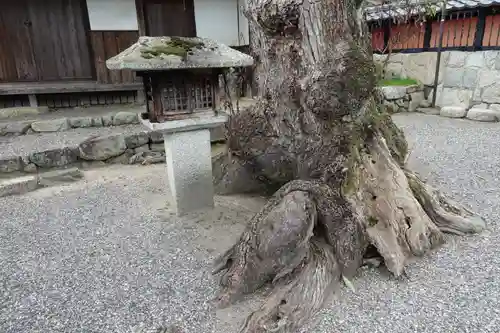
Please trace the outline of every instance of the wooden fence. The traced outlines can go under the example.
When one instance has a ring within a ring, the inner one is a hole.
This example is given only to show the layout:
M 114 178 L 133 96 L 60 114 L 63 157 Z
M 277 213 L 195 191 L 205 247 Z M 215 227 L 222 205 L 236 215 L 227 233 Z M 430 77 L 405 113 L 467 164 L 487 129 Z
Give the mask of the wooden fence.
M 499 10 L 494 8 L 482 8 L 474 10 L 455 12 L 448 14 L 443 24 L 443 41 L 442 46 L 444 50 L 453 50 L 472 51 L 494 49 L 500 49 L 500 17 Z M 439 17 L 437 19 L 426 22 L 409 22 L 405 24 L 395 25 L 388 21 L 380 22 L 371 26 L 372 38 L 372 46 L 375 53 L 387 53 L 390 48 L 394 52 L 417 53 L 415 52 L 434 51 L 438 48 L 440 24 Z

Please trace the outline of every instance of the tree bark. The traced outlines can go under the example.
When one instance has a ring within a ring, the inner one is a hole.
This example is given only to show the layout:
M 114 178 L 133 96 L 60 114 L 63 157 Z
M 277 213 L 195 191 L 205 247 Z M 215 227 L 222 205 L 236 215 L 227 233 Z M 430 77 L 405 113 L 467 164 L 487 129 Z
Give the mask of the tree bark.
M 375 88 L 376 80 L 368 33 L 361 14 L 360 0 L 246 0 L 257 65 L 258 102 L 255 106 L 232 116 L 229 122 L 228 140 L 229 152 L 214 163 L 216 186 L 223 193 L 259 191 L 263 193 L 274 192 L 266 206 L 250 222 L 238 242 L 216 261 L 214 273 L 221 275 L 221 292 L 217 300 L 224 306 L 270 283 L 274 288 L 267 302 L 247 319 L 241 332 L 294 332 L 325 305 L 340 280 L 348 281 L 354 276 L 364 260 L 375 252 L 395 276 L 401 275 L 409 258 L 423 255 L 443 242 L 443 232 L 462 234 L 481 231 L 485 224 L 481 218 L 452 202 L 422 182 L 405 167 L 407 145 L 404 136 L 384 110 Z

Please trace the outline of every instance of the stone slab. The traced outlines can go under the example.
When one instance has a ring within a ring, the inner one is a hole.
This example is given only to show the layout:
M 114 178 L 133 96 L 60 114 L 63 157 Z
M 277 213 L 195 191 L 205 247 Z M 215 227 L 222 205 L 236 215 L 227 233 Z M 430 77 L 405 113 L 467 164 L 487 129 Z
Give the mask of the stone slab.
M 467 113 L 467 119 L 484 122 L 496 122 L 500 121 L 500 111 L 493 110 L 480 108 L 471 108 Z
M 96 165 L 100 161 L 103 165 L 119 161 L 126 163 L 130 157 L 140 153 L 144 153 L 144 162 L 149 163 L 154 152 L 164 154 L 165 148 L 163 141 L 163 135 L 159 132 L 147 132 L 142 125 L 130 126 L 74 129 L 64 132 L 51 132 L 13 137 L 0 137 L 0 176 L 5 177 L 11 177 L 20 173 L 35 173 L 50 169 L 82 165 L 83 163 Z M 217 142 L 223 139 L 223 124 L 218 127 L 209 129 L 212 142 Z M 215 136 L 212 130 L 218 130 Z M 79 150 L 83 149 L 84 155 Z
M 66 131 L 70 129 L 71 128 L 70 123 L 68 118 L 58 118 L 60 119 L 46 120 L 33 122 L 31 125 L 32 130 L 36 132 L 55 132 Z
M 157 37 L 141 36 L 137 42 L 119 54 L 107 60 L 106 63 L 107 68 L 113 70 L 130 69 L 140 71 L 198 68 L 226 68 L 235 67 L 252 66 L 254 61 L 252 57 L 208 38 L 192 37 L 175 37 L 194 45 L 184 57 L 173 54 L 166 54 L 155 51 L 153 54 L 149 51 L 163 49 L 171 42 L 174 37 Z M 144 56 L 146 52 L 149 56 Z
M 214 205 L 214 190 L 212 178 L 212 169 L 210 139 L 210 131 L 206 129 L 194 130 L 196 131 L 172 133 L 164 135 L 168 178 L 174 205 L 177 215 L 181 216 L 197 210 L 212 208 Z
M 403 86 L 386 86 L 380 88 L 386 100 L 394 100 L 401 99 L 405 97 L 407 93 L 407 87 Z
M 149 121 L 148 119 L 140 118 L 142 124 L 152 131 L 157 131 L 163 134 L 197 130 L 202 129 L 216 128 L 226 123 L 228 119 L 228 115 L 223 113 L 215 115 L 211 112 L 210 113 L 197 115 L 186 119 L 168 121 L 160 123 L 154 123 Z
M 36 190 L 38 188 L 37 177 L 33 175 L 29 175 L 31 176 L 26 176 L 10 179 L 0 181 L 0 197 L 3 197 L 13 195 L 18 195 L 26 193 L 32 191 Z
M 441 116 L 451 118 L 463 118 L 466 116 L 467 112 L 466 108 L 457 106 L 445 106 L 441 108 L 440 113 Z
M 59 148 L 46 150 L 38 152 L 31 153 L 29 156 L 29 161 L 34 164 L 38 167 L 43 168 L 49 168 L 60 167 L 73 164 L 78 160 L 78 151 L 76 147 L 65 147 Z
M 0 120 L 17 118 L 22 117 L 30 116 L 34 116 L 47 113 L 49 112 L 49 108 L 45 106 L 37 107 L 18 107 L 4 108 L 0 108 Z
M 80 156 L 83 160 L 98 161 L 103 161 L 113 157 L 119 156 L 125 152 L 127 148 L 124 135 L 116 134 L 118 135 L 113 135 L 97 137 L 86 140 L 79 145 L 79 150 Z
M 138 124 L 139 122 L 139 115 L 138 113 L 130 112 L 117 112 L 113 117 L 113 118 L 112 122 L 113 126 L 127 125 L 132 124 Z
M 26 133 L 31 127 L 31 122 L 21 121 L 16 121 L 14 122 L 0 123 L 0 136 L 9 135 L 21 135 Z
M 0 173 L 10 173 L 18 171 L 21 171 L 23 165 L 21 157 L 17 156 L 7 156 L 0 159 Z
M 52 186 L 57 185 L 64 183 L 68 183 L 72 182 L 77 181 L 83 178 L 84 176 L 83 172 L 79 169 L 74 167 L 75 168 L 70 168 L 66 169 L 50 171 L 38 174 L 37 182 L 39 186 L 44 187 Z
M 415 111 L 422 113 L 430 115 L 438 115 L 440 114 L 440 110 L 436 108 L 433 108 L 429 107 L 425 108 L 421 107 L 423 108 L 417 108 L 417 110 Z

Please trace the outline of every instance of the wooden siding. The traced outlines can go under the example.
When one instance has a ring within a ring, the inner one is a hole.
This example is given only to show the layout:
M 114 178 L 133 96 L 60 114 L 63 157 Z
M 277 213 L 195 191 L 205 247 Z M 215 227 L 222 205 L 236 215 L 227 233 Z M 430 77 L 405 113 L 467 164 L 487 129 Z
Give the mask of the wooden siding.
M 484 35 L 482 43 L 482 46 L 491 47 L 496 47 L 500 46 L 500 15 L 494 15 L 488 16 L 486 18 Z
M 3 1 L 0 5 L 0 82 L 25 81 L 33 81 L 38 79 L 37 69 L 32 46 L 30 29 L 25 23 L 29 22 L 25 12 L 26 0 L 21 0 L 14 3 L 10 3 Z
M 48 81 L 92 79 L 93 70 L 91 65 L 86 32 L 86 13 L 84 0 L 17 0 L 15 1 L 2 1 L 0 5 L 0 81 L 6 82 L 25 81 Z
M 410 24 L 395 26 L 391 28 L 390 41 L 391 45 L 390 45 L 393 50 L 413 49 L 418 48 L 424 48 L 425 25 L 418 23 L 410 23 Z
M 372 30 L 372 48 L 374 51 L 381 52 L 385 51 L 384 29 L 382 28 L 377 28 Z
M 138 12 L 145 16 L 138 21 L 144 21 L 146 31 L 146 35 L 153 36 L 171 36 L 196 37 L 196 28 L 194 8 L 194 0 L 140 0 Z
M 106 66 L 105 61 L 123 51 L 137 41 L 139 36 L 138 31 L 91 31 L 90 34 L 94 61 L 95 65 L 96 77 L 98 83 L 103 83 L 122 84 L 139 82 L 139 80 L 132 71 L 127 70 L 115 71 L 108 70 Z
M 476 17 L 471 17 L 467 18 L 463 18 L 444 22 L 443 29 L 443 42 L 442 47 L 473 47 L 474 43 L 478 18 Z M 430 47 L 433 48 L 438 47 L 439 39 L 439 22 L 432 22 L 432 33 L 430 43 Z

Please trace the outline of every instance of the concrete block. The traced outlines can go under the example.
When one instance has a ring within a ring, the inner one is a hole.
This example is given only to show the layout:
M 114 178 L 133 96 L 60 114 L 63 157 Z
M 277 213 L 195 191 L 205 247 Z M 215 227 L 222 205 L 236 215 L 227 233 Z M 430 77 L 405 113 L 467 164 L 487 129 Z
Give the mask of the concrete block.
M 168 178 L 174 206 L 179 216 L 184 215 L 190 212 L 203 209 L 214 207 L 214 191 L 212 177 L 211 148 L 210 143 L 210 130 L 207 128 L 184 132 L 165 134 L 164 138 L 165 146 Z

